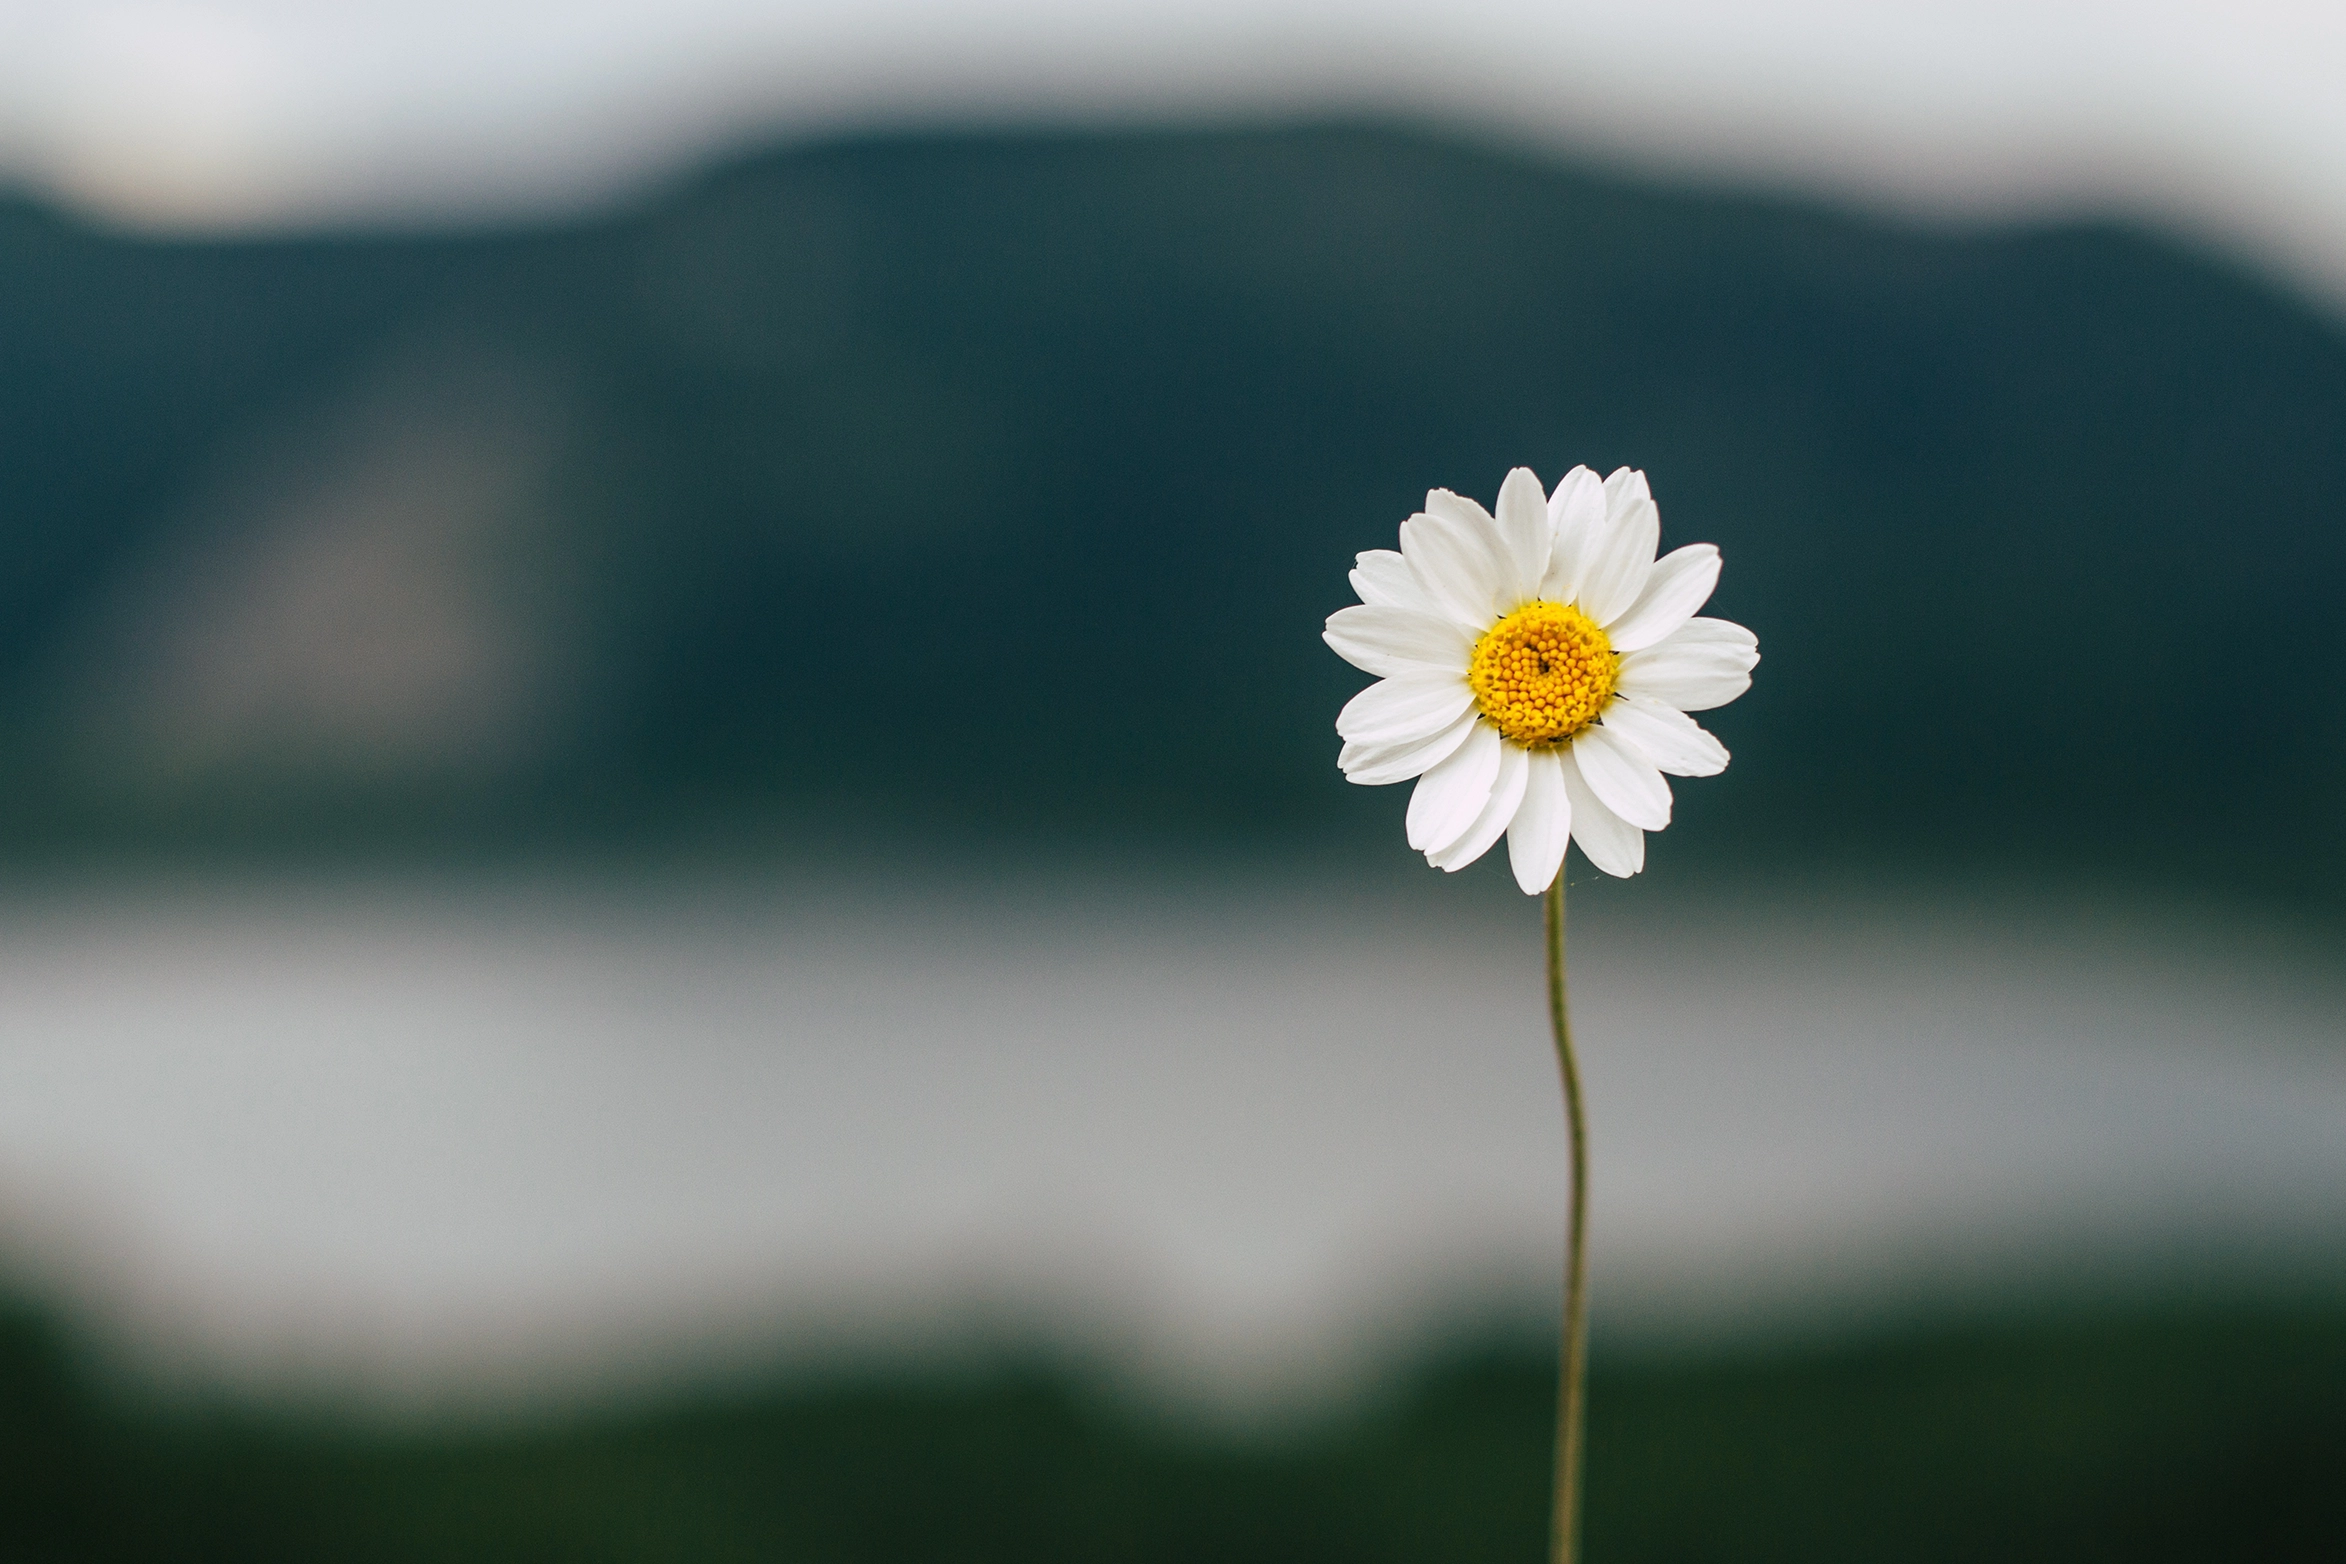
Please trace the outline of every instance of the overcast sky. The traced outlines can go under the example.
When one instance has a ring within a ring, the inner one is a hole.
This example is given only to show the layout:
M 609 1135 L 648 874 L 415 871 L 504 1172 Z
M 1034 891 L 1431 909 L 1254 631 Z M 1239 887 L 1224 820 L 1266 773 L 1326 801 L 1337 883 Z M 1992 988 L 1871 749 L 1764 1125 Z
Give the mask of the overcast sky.
M 2346 300 L 2346 8 L 2307 0 L 1875 2 L 1871 0 L 1605 0 L 1583 5 L 1536 0 L 1183 0 L 1183 4 L 1032 0 L 241 0 L 0 0 L 0 166 L 28 185 L 137 226 L 237 230 L 443 221 L 589 205 L 702 151 L 752 136 L 871 124 L 1232 115 L 1382 107 L 1480 125 L 1607 159 L 1957 214 L 2118 209 L 2212 237 Z

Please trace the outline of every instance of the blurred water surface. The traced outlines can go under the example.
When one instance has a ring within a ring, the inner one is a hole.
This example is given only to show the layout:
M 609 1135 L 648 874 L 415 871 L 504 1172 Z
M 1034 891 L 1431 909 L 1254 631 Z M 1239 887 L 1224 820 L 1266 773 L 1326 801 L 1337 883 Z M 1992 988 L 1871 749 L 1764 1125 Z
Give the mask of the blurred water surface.
M 1559 1106 L 1539 1004 L 1537 909 L 1487 876 L 1404 887 L 1338 879 L 792 875 L 679 877 L 137 885 L 19 898 L 0 921 L 0 1142 L 16 1262 L 139 1361 L 204 1385 L 357 1395 L 380 1406 L 527 1403 L 759 1361 L 932 1353 L 976 1334 L 1056 1344 L 1182 1397 L 1245 1406 L 1328 1385 L 1461 1308 L 1549 1306 L 1563 1192 Z M 1804 1330 L 2081 1282 L 2105 1290 L 2333 1275 L 2346 1252 L 2346 982 L 2320 940 L 2208 908 L 2000 891 L 1674 891 L 1592 886 L 1575 898 L 1573 987 L 1593 1100 L 1599 1344 Z

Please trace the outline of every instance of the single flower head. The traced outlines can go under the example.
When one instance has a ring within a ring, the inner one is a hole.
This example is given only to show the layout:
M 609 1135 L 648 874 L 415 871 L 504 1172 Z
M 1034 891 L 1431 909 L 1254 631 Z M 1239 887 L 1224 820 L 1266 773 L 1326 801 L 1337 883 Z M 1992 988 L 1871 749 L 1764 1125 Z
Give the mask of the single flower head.
M 1604 480 L 1581 466 L 1546 496 L 1530 469 L 1515 469 L 1501 488 L 1495 513 L 1444 489 L 1400 527 L 1401 550 L 1363 552 L 1350 578 L 1362 601 L 1329 617 L 1324 638 L 1343 658 L 1379 679 L 1339 713 L 1340 765 L 1351 782 L 1374 785 L 1418 779 L 1407 813 L 1408 842 L 1449 872 L 1476 861 L 1505 833 L 1517 882 L 1530 895 L 1549 888 L 1573 839 L 1597 868 L 1624 878 L 1643 869 L 1645 833 L 1667 826 L 1673 797 L 1663 775 L 1710 776 L 1726 768 L 1728 751 L 1685 713 L 1724 705 L 1746 691 L 1758 658 L 1755 635 L 1735 623 L 1695 615 L 1713 591 L 1722 564 L 1716 547 L 1693 543 L 1656 560 L 1660 520 L 1644 474 L 1623 467 Z

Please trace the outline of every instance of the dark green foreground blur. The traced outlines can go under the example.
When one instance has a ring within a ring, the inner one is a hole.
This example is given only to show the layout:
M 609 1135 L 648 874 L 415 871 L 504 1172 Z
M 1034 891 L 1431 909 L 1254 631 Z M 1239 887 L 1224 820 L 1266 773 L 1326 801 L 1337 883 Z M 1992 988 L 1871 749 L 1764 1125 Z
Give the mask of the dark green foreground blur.
M 1062 1372 L 1012 1365 L 954 1375 L 891 1374 L 763 1389 L 496 1433 L 384 1436 L 290 1418 L 132 1414 L 103 1404 L 40 1324 L 18 1315 L 0 1346 L 0 1559 L 868 1561 L 1522 1561 L 1541 1557 L 1551 1365 L 1518 1351 L 1459 1354 L 1411 1376 L 1362 1411 L 1300 1433 L 1250 1440 L 1176 1425 L 1099 1396 Z M 1820 1350 L 1662 1364 L 1600 1364 L 1595 1390 L 1589 1552 L 1595 1560 L 2316 1560 L 2346 1557 L 2346 1307 L 2094 1319 L 2075 1315 Z

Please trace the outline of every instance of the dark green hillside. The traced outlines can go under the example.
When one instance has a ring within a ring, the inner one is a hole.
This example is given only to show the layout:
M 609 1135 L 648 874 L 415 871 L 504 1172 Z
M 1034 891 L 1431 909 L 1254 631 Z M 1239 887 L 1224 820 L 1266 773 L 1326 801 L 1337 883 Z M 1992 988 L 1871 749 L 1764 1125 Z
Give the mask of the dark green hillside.
M 1682 822 L 1656 853 L 1927 853 L 2159 873 L 2334 899 L 2346 856 L 2346 644 L 2334 633 L 2346 561 L 2346 338 L 2301 305 L 2225 267 L 2140 234 L 2097 228 L 1968 236 L 1910 231 L 1797 206 L 1625 185 L 1426 133 L 1328 130 L 894 139 L 817 147 L 747 160 L 573 231 L 408 240 L 208 245 L 132 243 L 19 208 L 0 221 L 0 669 L 9 831 L 21 849 L 69 837 L 350 834 L 657 831 L 678 820 L 764 820 L 798 841 L 902 817 L 940 828 L 1383 839 L 1402 799 L 1341 784 L 1329 721 L 1357 679 L 1316 641 L 1354 550 L 1383 545 L 1429 483 L 1490 495 L 1510 463 L 1648 467 L 1671 540 L 1714 539 L 1729 557 L 1717 611 L 1752 623 L 1767 655 L 1754 695 L 1715 719 L 1739 759 L 1728 780 L 1682 788 Z M 59 653 L 224 451 L 337 396 L 393 342 L 482 344 L 561 388 L 569 432 L 513 570 L 556 580 L 575 645 L 543 736 L 487 780 L 270 779 L 270 750 L 121 794 L 74 768 L 76 701 Z

